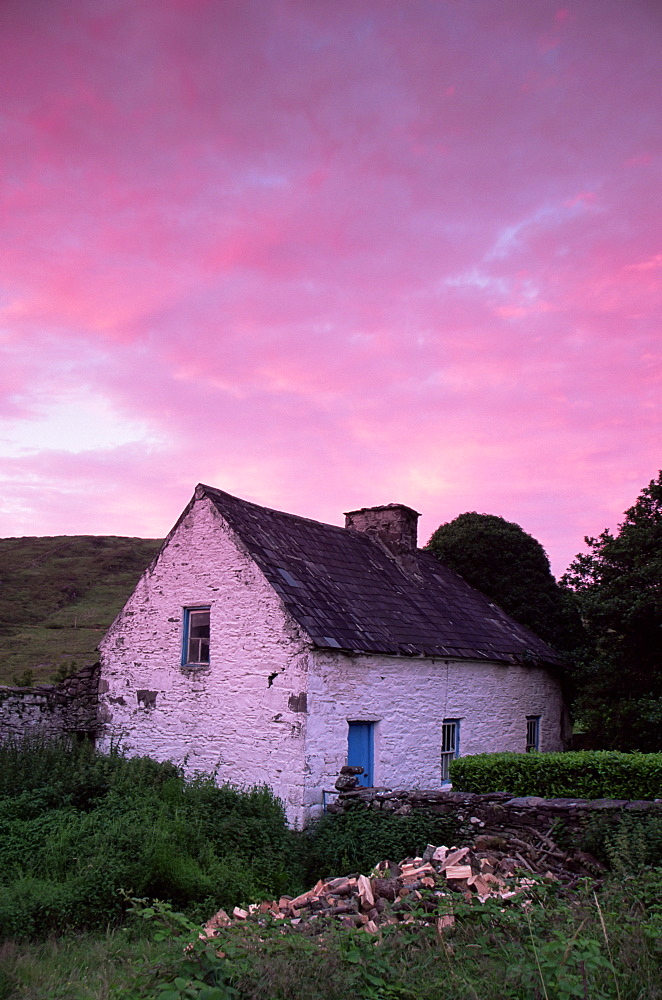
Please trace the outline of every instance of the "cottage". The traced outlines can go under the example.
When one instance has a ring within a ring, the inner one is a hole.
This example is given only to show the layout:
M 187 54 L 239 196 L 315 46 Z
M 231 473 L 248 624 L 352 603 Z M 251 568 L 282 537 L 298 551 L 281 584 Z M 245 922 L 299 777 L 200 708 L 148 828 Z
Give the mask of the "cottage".
M 489 751 L 563 748 L 565 717 L 554 651 L 427 552 L 416 549 L 417 512 L 399 503 L 351 511 L 344 528 L 265 508 L 201 484 L 101 644 L 100 713 L 102 746 L 119 737 L 128 751 L 183 763 L 189 772 L 217 770 L 219 780 L 243 785 L 268 784 L 285 803 L 290 820 L 304 824 L 320 810 L 324 790 L 332 789 L 340 767 L 348 762 L 365 767 L 364 783 L 397 787 L 439 788 L 447 779 L 449 762 L 454 756 Z

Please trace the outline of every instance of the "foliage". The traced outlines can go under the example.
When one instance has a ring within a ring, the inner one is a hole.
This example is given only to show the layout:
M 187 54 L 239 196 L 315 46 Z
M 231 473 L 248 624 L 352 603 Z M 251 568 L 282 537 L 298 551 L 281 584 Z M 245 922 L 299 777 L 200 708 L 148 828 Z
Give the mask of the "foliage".
M 573 647 L 581 627 L 571 599 L 558 585 L 552 575 L 548 558 L 541 544 L 518 525 L 496 515 L 467 512 L 440 526 L 431 536 L 427 548 L 442 562 L 460 574 L 469 583 L 488 596 L 509 614 L 559 650 L 564 651 Z
M 416 922 L 383 929 L 377 938 L 359 931 L 336 926 L 305 924 L 295 933 L 269 921 L 229 928 L 211 942 L 199 939 L 198 928 L 167 906 L 135 900 L 136 918 L 153 927 L 156 936 L 174 939 L 181 957 L 173 967 L 145 976 L 123 995 L 123 1000 L 250 1000 L 279 997 L 336 1000 L 350 995 L 370 1000 L 480 998 L 484 1000 L 522 1000 L 537 996 L 567 1000 L 574 997 L 608 1000 L 617 995 L 662 998 L 656 942 L 662 930 L 660 908 L 655 904 L 662 886 L 661 871 L 648 868 L 631 879 L 625 892 L 619 884 L 607 885 L 598 897 L 588 882 L 572 899 L 555 885 L 534 884 L 525 905 L 520 897 L 509 905 L 498 899 L 469 903 L 461 897 L 424 900 L 427 917 L 454 912 L 455 928 L 440 938 L 432 927 Z
M 176 766 L 143 758 L 126 758 L 119 750 L 103 756 L 85 744 L 32 740 L 0 747 L 0 936 L 38 936 L 66 928 L 102 927 L 122 920 L 125 907 L 119 890 L 162 897 L 180 905 L 202 910 L 284 891 L 297 864 L 281 804 L 264 787 L 245 791 L 215 784 L 213 775 L 187 781 Z
M 440 938 L 433 929 L 408 924 L 386 929 L 375 939 L 364 933 L 325 925 L 300 925 L 298 932 L 283 931 L 282 925 L 231 927 L 209 947 L 199 940 L 197 924 L 164 904 L 136 901 L 134 923 L 124 930 L 0 945 L 6 1000 L 155 1000 L 164 994 L 189 1000 L 217 999 L 224 1000 L 345 1000 L 349 995 L 366 1000 L 514 1000 L 577 998 L 596 1000 L 638 998 L 662 1000 L 662 986 L 659 975 L 662 928 L 662 870 L 645 869 L 607 883 L 594 896 L 592 883 L 582 883 L 571 896 L 552 886 L 533 889 L 531 904 L 488 902 L 486 906 L 467 905 L 458 894 L 454 899 L 456 926 Z
M 367 872 L 384 859 L 399 860 L 405 857 L 420 855 L 428 843 L 438 844 L 455 842 L 459 827 L 453 818 L 419 813 L 401 816 L 370 810 L 358 806 L 343 813 L 323 816 L 304 833 L 303 851 L 306 861 L 306 877 L 308 881 L 351 872 Z
M 579 751 L 575 752 L 518 754 L 514 753 L 483 754 L 458 758 L 450 763 L 450 775 L 454 789 L 474 793 L 505 791 L 515 796 L 524 796 L 635 799 L 655 799 L 662 788 L 662 754 L 621 753 L 614 751 Z
M 628 815 L 619 826 L 585 831 L 613 861 L 618 878 L 601 889 L 598 903 L 589 885 L 570 896 L 558 885 L 534 884 L 526 907 L 520 898 L 467 904 L 461 894 L 420 903 L 453 910 L 457 923 L 441 939 L 433 928 L 414 923 L 383 929 L 377 937 L 319 920 L 285 932 L 281 921 L 230 927 L 211 943 L 199 939 L 199 924 L 219 908 L 299 891 L 302 859 L 308 853 L 306 886 L 320 875 L 370 869 L 377 860 L 419 852 L 428 840 L 452 843 L 456 836 L 446 821 L 417 814 L 395 817 L 360 808 L 325 818 L 304 834 L 286 830 L 281 807 L 263 788 L 245 792 L 214 785 L 213 775 L 186 782 L 176 766 L 143 758 L 128 759 L 118 750 L 101 756 L 87 744 L 33 742 L 0 745 L 0 928 L 15 939 L 0 945 L 0 1000 L 276 1000 L 344 1000 L 348 995 L 370 1000 L 527 1000 L 535 996 L 552 998 L 634 996 L 662 1000 L 659 978 L 659 941 L 662 934 L 662 871 L 644 867 L 662 836 Z M 57 939 L 52 934 L 69 928 L 77 933 Z M 131 910 L 135 922 L 113 927 L 127 916 Z
M 579 697 L 576 709 L 584 729 L 596 747 L 654 752 L 662 749 L 662 478 L 661 473 L 641 493 L 635 505 L 628 510 L 616 536 L 606 529 L 598 538 L 585 538 L 589 552 L 577 556 L 561 582 L 578 603 L 585 627 L 585 640 L 577 650 Z
M 160 541 L 147 539 L 98 536 L 56 536 L 0 539 L 0 575 L 3 585 L 0 591 L 0 684 L 11 684 L 15 676 L 20 680 L 40 683 L 65 676 L 96 659 L 95 647 L 134 587 L 140 574 L 157 552 Z
M 662 866 L 662 816 L 645 814 L 641 815 L 624 814 L 612 815 L 599 813 L 589 816 L 580 835 L 568 836 L 567 832 L 560 828 L 556 835 L 558 845 L 571 849 L 579 848 L 588 852 L 606 865 L 615 876 L 623 878 L 647 866 Z

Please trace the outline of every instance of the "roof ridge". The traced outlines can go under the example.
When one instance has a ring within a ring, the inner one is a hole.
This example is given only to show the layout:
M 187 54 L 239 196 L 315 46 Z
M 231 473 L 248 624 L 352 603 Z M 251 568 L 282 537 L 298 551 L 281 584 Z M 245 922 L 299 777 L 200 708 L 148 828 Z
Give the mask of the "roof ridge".
M 348 529 L 341 525 L 336 525 L 331 523 L 273 508 L 237 497 L 215 487 L 199 483 L 195 489 L 201 489 L 210 494 L 218 494 L 244 506 L 253 507 L 261 511 L 281 516 L 288 519 L 304 522 L 320 527 L 332 529 L 345 535 L 351 533 L 352 536 L 358 535 L 372 541 L 367 534 L 353 529 Z
M 406 571 L 395 555 L 364 531 L 331 524 L 254 503 L 205 484 L 197 484 L 194 499 L 207 499 L 227 522 L 284 603 L 286 608 L 317 647 L 393 655 L 456 656 L 504 662 L 558 662 L 557 654 L 531 630 L 524 627 L 426 549 L 417 549 L 411 553 L 421 577 Z

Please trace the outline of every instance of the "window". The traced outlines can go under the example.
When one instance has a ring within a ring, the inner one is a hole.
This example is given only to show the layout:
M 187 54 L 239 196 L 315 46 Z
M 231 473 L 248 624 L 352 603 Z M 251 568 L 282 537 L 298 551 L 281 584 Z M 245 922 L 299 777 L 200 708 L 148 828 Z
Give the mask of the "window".
M 182 664 L 187 665 L 205 665 L 210 663 L 209 649 L 210 629 L 210 607 L 205 607 L 184 609 L 184 634 L 182 656 Z
M 449 781 L 449 770 L 450 762 L 459 756 L 459 739 L 460 719 L 444 719 L 442 725 L 441 748 L 441 781 L 444 783 Z
M 540 734 L 540 716 L 526 716 L 526 751 L 527 753 L 539 750 Z

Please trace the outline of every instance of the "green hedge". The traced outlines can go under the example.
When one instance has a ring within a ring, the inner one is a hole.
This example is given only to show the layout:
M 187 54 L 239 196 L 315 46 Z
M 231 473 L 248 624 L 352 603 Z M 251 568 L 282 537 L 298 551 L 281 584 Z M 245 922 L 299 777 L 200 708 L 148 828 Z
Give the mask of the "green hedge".
M 478 793 L 502 791 L 518 796 L 634 799 L 653 799 L 662 797 L 662 754 L 624 753 L 613 751 L 581 751 L 554 753 L 499 753 L 460 757 L 450 764 L 450 777 L 454 790 Z

